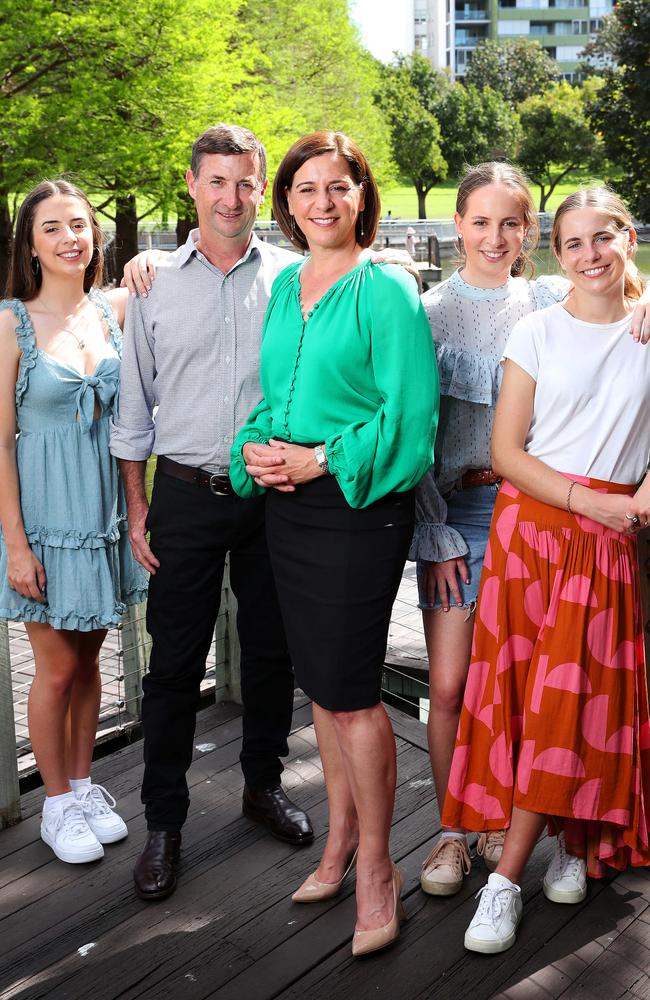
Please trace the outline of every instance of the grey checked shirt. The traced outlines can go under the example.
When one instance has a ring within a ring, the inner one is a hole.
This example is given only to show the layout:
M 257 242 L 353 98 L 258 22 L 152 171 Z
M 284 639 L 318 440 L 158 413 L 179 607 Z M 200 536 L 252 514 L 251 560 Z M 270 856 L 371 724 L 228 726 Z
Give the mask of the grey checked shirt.
M 226 275 L 208 261 L 196 247 L 198 230 L 193 230 L 185 243 L 160 263 L 148 298 L 130 298 L 127 308 L 118 410 L 111 424 L 111 451 L 116 457 L 136 461 L 146 460 L 152 453 L 164 455 L 184 465 L 202 468 L 214 474 L 228 470 L 231 443 L 262 395 L 259 378 L 259 355 L 263 322 L 274 278 L 289 264 L 296 260 L 296 254 L 261 241 L 254 233 L 245 254 Z

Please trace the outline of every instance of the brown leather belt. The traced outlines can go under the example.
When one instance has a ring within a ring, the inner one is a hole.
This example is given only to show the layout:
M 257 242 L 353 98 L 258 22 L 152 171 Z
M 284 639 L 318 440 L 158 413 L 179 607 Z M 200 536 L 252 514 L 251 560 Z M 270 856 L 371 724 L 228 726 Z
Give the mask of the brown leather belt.
M 202 469 L 185 466 L 172 460 L 165 456 L 158 456 L 156 466 L 161 473 L 203 487 L 207 487 L 214 495 L 236 495 L 228 475 L 212 474 Z
M 481 486 L 500 484 L 502 478 L 491 469 L 469 469 L 463 475 L 461 481 L 462 489 L 466 489 Z

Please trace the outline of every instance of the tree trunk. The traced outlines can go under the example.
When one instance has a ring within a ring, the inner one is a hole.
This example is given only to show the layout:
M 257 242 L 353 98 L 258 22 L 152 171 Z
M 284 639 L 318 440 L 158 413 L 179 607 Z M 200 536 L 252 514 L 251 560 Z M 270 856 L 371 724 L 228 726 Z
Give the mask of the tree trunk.
M 2 192 L 0 195 L 0 297 L 4 296 L 7 282 L 12 242 L 12 226 L 9 208 L 9 201 L 7 192 Z
M 177 211 L 176 238 L 178 247 L 186 241 L 190 231 L 197 226 L 195 203 L 187 191 L 178 197 L 177 202 Z
M 122 277 L 125 264 L 138 253 L 138 225 L 136 205 L 136 198 L 134 194 L 116 196 L 116 252 L 115 256 L 116 264 L 116 275 L 118 284 Z
M 189 234 L 192 229 L 196 228 L 197 222 L 195 218 L 182 218 L 178 217 L 176 225 L 176 235 L 177 247 L 185 243 Z
M 543 214 L 546 210 L 546 205 L 553 189 L 546 190 L 544 186 L 540 184 L 540 199 L 539 212 Z
M 426 200 L 427 190 L 422 186 L 415 184 L 418 201 L 418 219 L 422 220 L 426 219 Z

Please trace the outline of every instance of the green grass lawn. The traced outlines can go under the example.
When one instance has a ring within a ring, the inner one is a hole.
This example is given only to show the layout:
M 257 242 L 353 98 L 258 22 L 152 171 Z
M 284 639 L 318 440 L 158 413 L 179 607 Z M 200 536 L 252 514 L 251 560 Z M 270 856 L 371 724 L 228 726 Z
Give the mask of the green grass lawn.
M 412 219 L 417 218 L 417 197 L 414 186 L 390 186 L 381 190 L 382 216 L 390 209 L 393 218 Z M 427 217 L 431 219 L 452 219 L 455 209 L 457 181 L 450 181 L 435 187 L 429 192 L 426 202 Z M 566 196 L 582 185 L 603 183 L 602 181 L 586 176 L 579 178 L 577 174 L 574 179 L 558 186 L 547 204 L 547 210 L 553 211 Z M 539 205 L 540 195 L 538 186 L 530 186 L 535 204 Z

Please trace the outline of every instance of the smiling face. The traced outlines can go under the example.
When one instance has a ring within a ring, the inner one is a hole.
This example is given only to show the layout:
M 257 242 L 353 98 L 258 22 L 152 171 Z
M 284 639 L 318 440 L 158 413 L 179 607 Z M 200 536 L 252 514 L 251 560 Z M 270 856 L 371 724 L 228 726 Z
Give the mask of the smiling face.
M 87 206 L 79 198 L 69 195 L 56 194 L 43 200 L 37 205 L 33 219 L 31 245 L 32 256 L 38 258 L 44 276 L 48 274 L 61 277 L 83 275 L 91 261 L 94 248 L 92 227 Z
M 195 176 L 190 169 L 186 176 L 189 192 L 195 202 L 200 229 L 220 241 L 246 242 L 253 228 L 266 188 L 266 181 L 262 182 L 258 174 L 258 157 L 256 153 L 227 154 L 206 153 L 201 156 L 199 173 Z
M 332 152 L 311 157 L 295 172 L 290 188 L 285 189 L 289 211 L 308 242 L 310 249 L 317 247 L 330 250 L 352 247 L 356 244 L 355 229 L 358 217 L 364 206 L 364 186 L 354 181 L 348 164 L 344 157 Z
M 526 233 L 524 209 L 521 201 L 510 187 L 496 183 L 476 188 L 468 197 L 463 215 L 455 214 L 454 219 L 458 233 L 461 237 L 465 260 L 462 277 L 469 283 L 479 287 L 498 287 L 507 281 L 513 263 L 520 254 Z
M 636 236 L 633 229 L 622 230 L 617 227 L 608 213 L 593 207 L 585 207 L 566 212 L 562 217 L 559 232 L 559 244 L 556 255 L 567 276 L 577 290 L 597 295 L 614 296 L 623 295 L 626 266 L 635 246 Z

